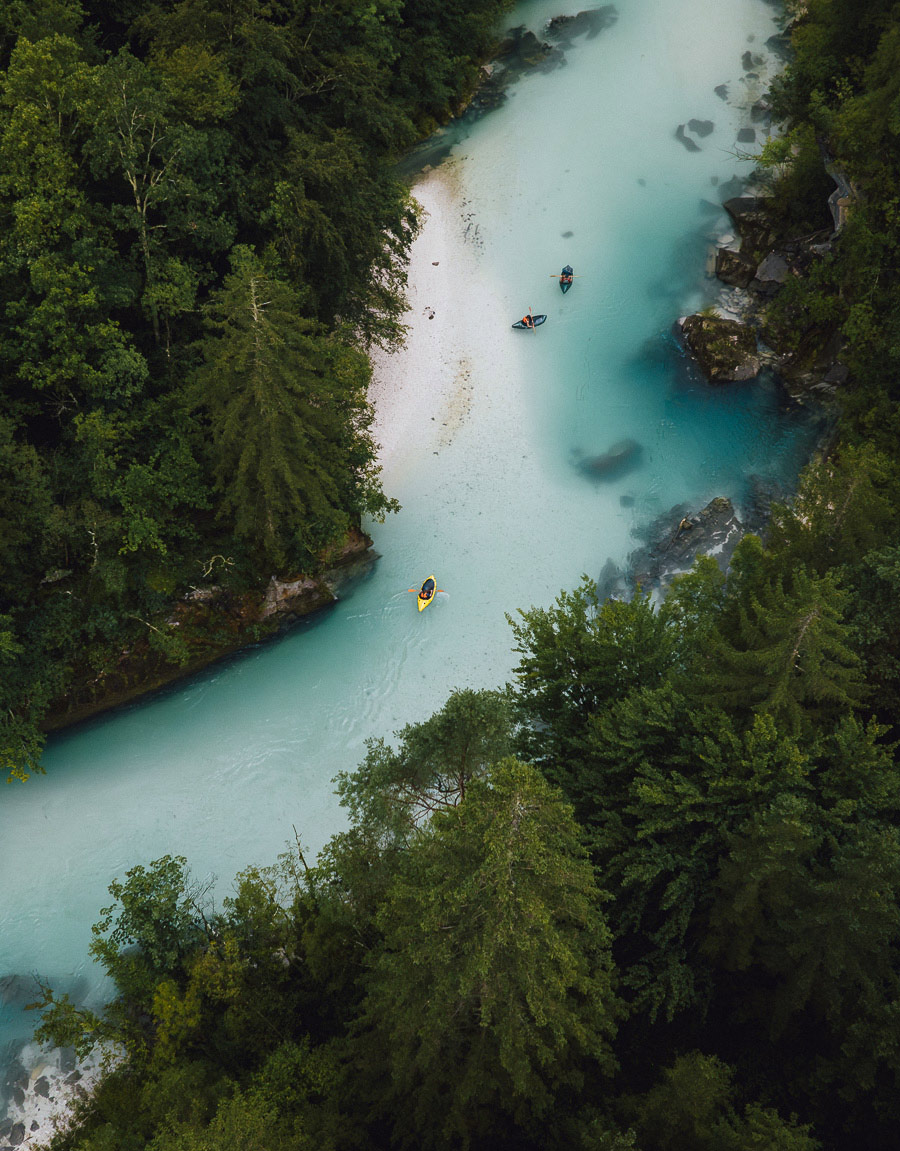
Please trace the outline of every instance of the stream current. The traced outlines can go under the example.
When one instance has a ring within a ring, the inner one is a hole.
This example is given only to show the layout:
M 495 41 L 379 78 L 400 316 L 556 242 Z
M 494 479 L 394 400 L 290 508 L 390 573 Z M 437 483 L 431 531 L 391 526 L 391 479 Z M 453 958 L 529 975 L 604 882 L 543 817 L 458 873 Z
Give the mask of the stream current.
M 403 511 L 370 529 L 380 559 L 335 604 L 284 635 L 143 702 L 52 738 L 44 775 L 3 791 L 2 842 L 7 863 L 0 918 L 0 1086 L 30 1072 L 34 976 L 91 1003 L 109 991 L 88 958 L 90 931 L 113 878 L 166 853 L 186 855 L 198 880 L 216 877 L 219 896 L 242 866 L 272 863 L 296 832 L 312 854 L 344 823 L 330 781 L 361 761 L 367 736 L 384 736 L 432 714 L 455 686 L 499 686 L 516 663 L 505 613 L 543 604 L 611 562 L 623 566 L 643 526 L 682 502 L 697 510 L 720 494 L 745 507 L 754 477 L 788 489 L 811 451 L 817 428 L 813 416 L 789 404 L 771 379 L 713 388 L 691 375 L 670 333 L 674 320 L 714 299 L 720 287 L 705 274 L 709 246 L 733 230 L 720 206 L 753 166 L 740 156 L 765 138 L 750 111 L 781 64 L 766 40 L 778 32 L 779 6 L 763 0 L 620 0 L 608 28 L 570 40 L 562 67 L 529 73 L 510 88 L 508 101 L 460 132 L 448 160 L 424 182 L 421 196 L 431 215 L 413 253 L 409 349 L 379 364 L 394 406 L 380 417 L 388 443 L 384 483 Z M 603 481 L 588 478 L 577 465 L 624 439 L 637 445 L 626 465 Z M 542 33 L 561 0 L 524 0 L 507 21 Z M 448 592 L 420 615 L 406 589 L 433 573 Z M 529 307 L 549 320 L 534 333 L 509 328 Z M 578 277 L 565 297 L 553 277 L 568 262 Z

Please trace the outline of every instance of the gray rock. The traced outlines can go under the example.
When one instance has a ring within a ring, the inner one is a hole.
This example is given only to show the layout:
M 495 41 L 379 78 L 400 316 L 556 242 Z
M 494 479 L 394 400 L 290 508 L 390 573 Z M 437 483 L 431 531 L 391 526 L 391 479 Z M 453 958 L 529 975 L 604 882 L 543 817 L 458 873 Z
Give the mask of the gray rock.
M 714 130 L 714 122 L 710 120 L 689 119 L 688 124 L 688 128 L 697 135 L 701 137 L 705 137 L 711 134 Z
M 265 619 L 277 614 L 305 614 L 334 601 L 335 597 L 329 587 L 321 580 L 305 577 L 289 581 L 282 581 L 272 576 L 266 592 L 260 618 Z
M 25 1128 L 23 1123 L 16 1123 L 13 1127 L 9 1135 L 9 1142 L 11 1146 L 18 1146 L 24 1141 L 25 1135 Z
M 714 89 L 715 94 L 722 100 L 727 100 L 729 93 L 727 84 L 719 84 Z
M 771 228 L 765 199 L 751 196 L 737 196 L 724 201 L 723 207 L 732 219 L 742 238 L 742 250 L 746 253 L 767 249 L 771 240 Z
M 789 273 L 789 266 L 785 256 L 777 252 L 772 252 L 759 264 L 755 274 L 756 279 L 764 283 L 771 282 L 782 284 L 787 280 Z
M 731 501 L 723 497 L 716 497 L 699 512 L 692 515 L 686 505 L 676 505 L 640 533 L 647 542 L 629 556 L 630 575 L 634 583 L 646 590 L 664 587 L 674 575 L 689 568 L 699 554 L 714 554 L 721 567 L 725 570 L 737 543 L 746 530 L 738 518 Z
M 835 363 L 828 369 L 823 378 L 823 382 L 830 385 L 841 385 L 845 383 L 849 377 L 849 368 L 844 363 Z
M 34 1087 L 34 1091 L 36 1095 L 48 1098 L 50 1086 L 49 1081 L 46 1076 L 40 1076 L 35 1082 Z
M 692 152 L 696 152 L 701 150 L 698 144 L 685 133 L 685 124 L 680 124 L 676 130 L 675 137 L 681 141 L 688 151 Z
M 784 61 L 790 60 L 792 54 L 791 39 L 789 32 L 785 31 L 771 36 L 765 42 L 767 48 Z
M 760 99 L 753 104 L 751 108 L 751 119 L 755 122 L 768 122 L 771 117 L 772 108 L 768 101 L 764 99 Z
M 743 127 L 738 130 L 737 137 L 737 141 L 740 143 L 752 143 L 756 142 L 756 130 L 751 127 Z

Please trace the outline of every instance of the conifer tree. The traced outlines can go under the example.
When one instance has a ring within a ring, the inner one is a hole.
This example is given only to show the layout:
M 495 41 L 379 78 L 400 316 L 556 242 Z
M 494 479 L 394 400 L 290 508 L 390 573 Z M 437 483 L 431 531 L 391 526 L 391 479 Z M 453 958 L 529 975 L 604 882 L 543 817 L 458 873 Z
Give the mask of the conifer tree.
M 848 629 L 841 621 L 846 598 L 831 575 L 816 578 L 800 567 L 787 578 L 776 576 L 748 589 L 734 605 L 735 626 L 711 638 L 706 675 L 699 682 L 700 698 L 737 714 L 770 714 L 796 734 L 814 718 L 841 716 L 859 702 L 863 692 L 859 660 L 849 645 Z
M 234 517 L 234 531 L 275 567 L 307 565 L 316 551 L 335 539 L 365 512 L 380 514 L 391 506 L 377 484 L 373 444 L 367 432 L 372 415 L 365 395 L 371 368 L 362 354 L 326 336 L 314 322 L 300 318 L 297 296 L 287 285 L 272 277 L 246 248 L 237 253 L 233 271 L 207 311 L 210 334 L 201 347 L 205 362 L 196 375 L 197 401 L 209 414 L 215 475 L 221 496 L 220 515 Z
M 499 1115 L 522 1125 L 546 1111 L 561 1085 L 578 1086 L 582 1061 L 608 1072 L 613 1067 L 609 1045 L 618 1012 L 607 928 L 599 908 L 599 897 L 570 809 L 544 780 L 526 765 L 508 758 L 471 784 L 464 802 L 437 814 L 398 863 L 398 873 L 377 916 L 385 942 L 374 954 L 364 1010 L 352 1048 L 351 1082 L 368 1083 L 374 1107 L 393 1123 L 396 1141 L 405 1146 L 464 1147 L 497 1125 Z

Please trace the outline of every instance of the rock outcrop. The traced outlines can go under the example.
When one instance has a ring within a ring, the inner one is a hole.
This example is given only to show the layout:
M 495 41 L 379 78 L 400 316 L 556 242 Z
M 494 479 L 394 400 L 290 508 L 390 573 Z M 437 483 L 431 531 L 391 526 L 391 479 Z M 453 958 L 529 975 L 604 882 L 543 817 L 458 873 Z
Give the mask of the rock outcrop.
M 698 512 L 692 513 L 686 505 L 676 505 L 641 531 L 640 536 L 644 541 L 629 557 L 627 574 L 604 569 L 599 586 L 608 594 L 630 595 L 638 586 L 645 592 L 663 591 L 674 576 L 689 569 L 698 555 L 713 555 L 725 571 L 735 547 L 748 528 L 739 518 L 730 500 L 724 497 L 716 497 Z
M 756 333 L 753 328 L 736 320 L 726 319 L 715 315 L 697 314 L 684 318 L 679 324 L 685 344 L 694 357 L 703 375 L 712 383 L 721 383 L 748 380 L 758 375 L 761 367 L 761 361 L 758 353 Z
M 747 288 L 756 276 L 757 270 L 757 263 L 740 252 L 727 248 L 719 248 L 716 253 L 715 266 L 715 275 L 724 283 L 743 288 Z
M 741 237 L 741 252 L 749 258 L 760 259 L 769 249 L 773 241 L 773 229 L 767 201 L 764 197 L 746 196 L 737 196 L 724 201 L 723 207 L 733 221 Z

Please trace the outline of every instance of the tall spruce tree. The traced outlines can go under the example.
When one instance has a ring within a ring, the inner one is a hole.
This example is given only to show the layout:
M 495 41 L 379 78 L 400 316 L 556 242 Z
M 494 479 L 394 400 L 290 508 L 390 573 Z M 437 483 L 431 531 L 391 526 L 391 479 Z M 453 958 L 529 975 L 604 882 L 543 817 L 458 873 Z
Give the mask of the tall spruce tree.
M 769 714 L 795 734 L 816 721 L 827 722 L 851 710 L 864 695 L 859 659 L 850 646 L 848 629 L 841 620 L 847 597 L 831 574 L 816 578 L 799 566 L 787 577 L 778 575 L 745 583 L 719 633 L 710 637 L 706 674 L 697 679 L 698 699 L 721 707 L 736 715 Z
M 382 514 L 390 505 L 379 488 L 369 427 L 372 413 L 365 395 L 371 369 L 363 354 L 325 335 L 320 326 L 299 316 L 299 299 L 289 286 L 273 277 L 246 248 L 234 258 L 234 270 L 209 306 L 207 317 L 210 336 L 200 344 L 205 363 L 196 373 L 197 404 L 209 413 L 213 465 L 221 497 L 220 516 L 233 517 L 234 532 L 275 567 L 308 565 L 317 551 L 338 537 L 364 513 Z
M 532 768 L 508 758 L 471 783 L 464 802 L 437 814 L 398 862 L 397 875 L 377 915 L 384 943 L 374 952 L 364 1008 L 351 1049 L 351 1083 L 369 1086 L 371 1106 L 392 1124 L 396 1141 L 403 1146 L 467 1147 L 509 1123 L 527 1125 L 550 1108 L 557 1089 L 580 1084 L 585 1066 L 610 1072 L 613 1065 L 610 1047 L 618 1011 L 608 933 L 600 908 L 600 898 L 569 807 Z

